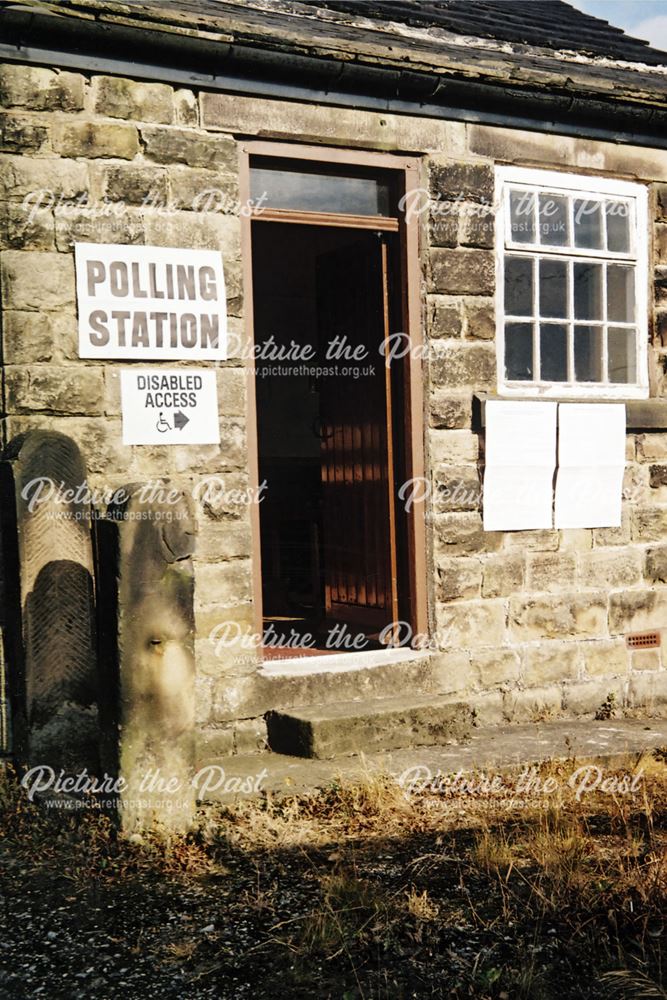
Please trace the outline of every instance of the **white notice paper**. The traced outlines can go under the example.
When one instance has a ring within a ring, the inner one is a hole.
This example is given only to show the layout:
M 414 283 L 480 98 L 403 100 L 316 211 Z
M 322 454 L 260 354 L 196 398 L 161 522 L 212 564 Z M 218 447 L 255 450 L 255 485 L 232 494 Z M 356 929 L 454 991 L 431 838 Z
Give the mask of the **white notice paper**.
M 614 527 L 621 525 L 621 506 L 625 456 L 626 417 L 624 404 L 569 403 L 559 405 L 559 465 L 556 484 L 555 513 L 555 527 L 560 528 Z
M 485 531 L 552 528 L 553 482 L 556 458 L 556 425 L 557 403 L 540 402 L 488 400 L 486 404 L 486 444 L 483 507 L 483 522 Z

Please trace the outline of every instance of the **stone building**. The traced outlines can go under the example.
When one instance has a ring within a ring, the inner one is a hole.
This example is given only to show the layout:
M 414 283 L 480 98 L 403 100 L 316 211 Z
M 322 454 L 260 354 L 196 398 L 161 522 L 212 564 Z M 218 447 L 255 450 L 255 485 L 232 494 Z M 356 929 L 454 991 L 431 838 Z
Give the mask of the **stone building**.
M 83 0 L 52 5 L 3 0 L 0 79 L 3 443 L 9 464 L 35 432 L 53 431 L 79 446 L 93 511 L 92 600 L 104 594 L 99 518 L 126 484 L 168 484 L 188 506 L 197 530 L 193 566 L 195 726 L 199 760 L 271 749 L 322 754 L 443 740 L 466 715 L 491 723 L 595 713 L 611 694 L 618 709 L 665 710 L 667 677 L 659 640 L 667 622 L 667 103 L 667 55 L 561 2 L 416 2 L 183 0 L 178 4 Z M 138 689 L 176 638 L 146 611 L 150 640 L 131 670 Z M 566 499 L 566 441 L 587 438 L 572 477 L 606 484 L 599 498 Z M 15 718 L 26 693 L 12 683 L 13 658 L 24 639 L 9 601 L 4 612 L 5 658 Z M 158 312 L 160 298 L 189 298 L 198 279 L 198 312 Z M 226 292 L 212 314 L 217 259 L 221 262 Z M 207 429 L 197 438 L 194 399 L 199 390 Z M 120 620 L 132 619 L 132 591 L 121 590 Z M 169 711 L 191 712 L 177 682 Z M 621 413 L 625 470 L 613 456 Z M 109 634 L 98 622 L 97 661 L 103 660 Z M 46 591 L 50 607 L 61 608 L 58 589 Z M 142 296 L 154 310 L 135 320 Z M 48 670 L 48 645 L 33 669 Z M 100 285 L 97 313 L 86 311 Z

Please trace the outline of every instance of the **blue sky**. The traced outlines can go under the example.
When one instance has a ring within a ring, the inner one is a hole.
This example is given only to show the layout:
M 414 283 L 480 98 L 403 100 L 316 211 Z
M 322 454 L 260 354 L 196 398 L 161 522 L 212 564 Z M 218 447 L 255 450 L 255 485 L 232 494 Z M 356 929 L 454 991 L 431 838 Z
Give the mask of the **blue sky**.
M 636 37 L 648 39 L 655 48 L 667 51 L 667 0 L 568 0 L 572 5 L 588 13 L 606 20 Z

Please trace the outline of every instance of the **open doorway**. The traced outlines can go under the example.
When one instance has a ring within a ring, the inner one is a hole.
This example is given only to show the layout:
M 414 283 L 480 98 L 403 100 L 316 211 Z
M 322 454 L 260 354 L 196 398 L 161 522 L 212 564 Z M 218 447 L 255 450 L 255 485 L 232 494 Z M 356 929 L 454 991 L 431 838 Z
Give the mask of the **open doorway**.
M 259 483 L 267 483 L 260 509 L 262 593 L 266 658 L 332 653 L 381 647 L 396 620 L 407 613 L 406 522 L 396 491 L 405 478 L 404 422 L 395 418 L 404 407 L 402 362 L 388 363 L 388 336 L 401 325 L 393 316 L 396 308 L 397 235 L 372 230 L 256 220 L 252 225 L 253 302 L 256 375 Z

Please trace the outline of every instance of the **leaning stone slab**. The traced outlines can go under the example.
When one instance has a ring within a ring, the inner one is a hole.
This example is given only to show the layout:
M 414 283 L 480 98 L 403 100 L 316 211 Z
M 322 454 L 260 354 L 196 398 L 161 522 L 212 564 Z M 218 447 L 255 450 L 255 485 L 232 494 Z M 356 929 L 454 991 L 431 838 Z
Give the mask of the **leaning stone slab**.
M 98 770 L 98 698 L 95 647 L 95 607 L 90 505 L 87 499 L 86 466 L 76 444 L 64 434 L 48 431 L 31 431 L 11 441 L 2 462 L 3 524 L 3 567 L 8 658 L 11 685 L 16 757 L 23 763 L 43 764 L 73 772 L 81 769 Z
M 116 593 L 110 602 L 116 615 L 117 629 L 115 636 L 104 629 L 115 649 L 119 687 L 118 742 L 119 776 L 125 783 L 120 803 L 121 827 L 126 834 L 139 834 L 151 830 L 168 835 L 187 831 L 195 808 L 193 780 L 195 757 L 194 720 L 195 693 L 193 583 L 194 526 L 183 494 L 165 487 L 156 498 L 155 487 L 126 486 L 124 500 L 109 511 L 115 535 L 113 566 L 106 563 L 105 576 L 112 570 Z

